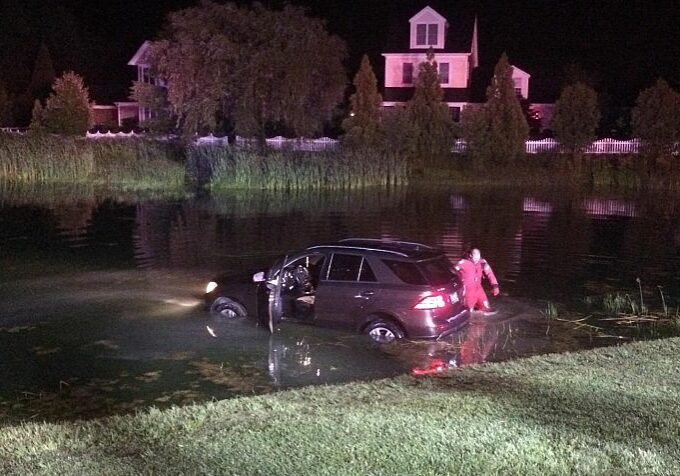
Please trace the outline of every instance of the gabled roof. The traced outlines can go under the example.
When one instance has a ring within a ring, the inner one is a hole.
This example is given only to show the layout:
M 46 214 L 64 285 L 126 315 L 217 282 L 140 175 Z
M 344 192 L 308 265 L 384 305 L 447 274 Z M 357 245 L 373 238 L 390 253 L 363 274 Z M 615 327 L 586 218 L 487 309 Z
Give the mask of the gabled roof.
M 147 40 L 143 43 L 128 63 L 128 65 L 133 66 L 148 66 L 147 53 L 150 46 L 151 42 Z
M 433 16 L 438 19 L 438 21 L 446 22 L 448 20 L 428 5 L 413 16 L 409 21 L 411 23 L 418 21 L 421 17 L 426 16 Z
M 410 49 L 410 22 L 428 8 L 445 19 L 448 25 L 446 32 L 444 50 L 438 50 L 434 52 L 467 53 L 471 52 L 472 46 L 473 30 L 475 22 L 475 12 L 471 8 L 467 8 L 456 2 L 431 0 L 426 2 L 421 2 L 424 7 L 419 10 L 408 8 L 395 8 L 390 12 L 391 16 L 387 41 L 383 53 L 416 52 L 426 52 L 429 48 Z M 414 11 L 418 11 L 417 15 L 413 15 Z

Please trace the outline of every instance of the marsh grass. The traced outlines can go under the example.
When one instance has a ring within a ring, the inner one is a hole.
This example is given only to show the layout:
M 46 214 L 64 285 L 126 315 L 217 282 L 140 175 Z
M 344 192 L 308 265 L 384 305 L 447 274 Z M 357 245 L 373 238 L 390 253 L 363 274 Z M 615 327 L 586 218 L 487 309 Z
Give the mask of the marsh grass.
M 84 139 L 44 135 L 12 136 L 0 135 L 0 182 L 8 183 L 57 184 L 79 184 L 102 185 L 119 190 L 179 189 L 184 186 L 184 169 L 181 147 L 172 144 L 148 140 L 107 140 L 93 141 Z
M 0 431 L 0 470 L 4 474 L 165 474 L 333 475 L 368 474 L 513 474 L 534 475 L 557 474 L 680 474 L 680 404 L 680 382 L 667 376 L 676 374 L 680 339 L 668 339 L 559 355 L 544 356 L 462 368 L 435 377 L 421 378 L 407 376 L 370 382 L 306 388 L 253 397 L 249 397 L 89 421 L 5 424 Z
M 394 186 L 408 184 L 408 162 L 394 154 L 350 151 L 338 152 L 321 152 L 275 151 L 262 152 L 253 150 L 208 146 L 191 146 L 187 151 L 189 167 L 207 169 L 210 176 L 210 188 L 215 191 L 245 189 L 290 190 L 313 189 L 342 189 L 349 190 L 375 186 Z

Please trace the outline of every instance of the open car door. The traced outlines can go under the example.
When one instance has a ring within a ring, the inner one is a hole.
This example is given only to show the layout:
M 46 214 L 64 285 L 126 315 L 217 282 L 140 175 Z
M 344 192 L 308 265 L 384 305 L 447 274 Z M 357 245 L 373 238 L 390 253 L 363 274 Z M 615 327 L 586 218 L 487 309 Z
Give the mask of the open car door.
M 268 303 L 269 327 L 270 333 L 273 333 L 276 325 L 281 321 L 283 313 L 282 292 L 284 271 L 288 256 L 285 256 L 280 265 L 275 280 L 270 280 L 267 284 L 269 296 L 268 297 Z

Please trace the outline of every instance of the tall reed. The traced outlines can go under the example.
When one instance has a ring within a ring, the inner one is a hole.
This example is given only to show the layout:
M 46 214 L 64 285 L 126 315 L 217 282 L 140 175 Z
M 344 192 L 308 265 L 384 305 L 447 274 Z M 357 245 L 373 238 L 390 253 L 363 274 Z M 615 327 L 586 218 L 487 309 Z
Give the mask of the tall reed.
M 102 185 L 121 190 L 166 189 L 175 189 L 184 187 L 184 166 L 182 162 L 182 149 L 177 145 L 147 140 L 106 140 L 94 141 L 81 138 L 74 138 L 46 135 L 11 136 L 0 135 L 0 181 L 6 182 L 84 184 Z
M 408 166 L 406 160 L 393 154 L 363 151 L 325 152 L 271 151 L 264 153 L 253 150 L 236 149 L 227 147 L 193 146 L 187 150 L 188 162 L 196 169 L 207 170 L 211 178 L 210 186 L 214 190 L 247 189 L 291 190 L 308 189 L 354 189 L 371 186 L 385 186 L 408 184 Z

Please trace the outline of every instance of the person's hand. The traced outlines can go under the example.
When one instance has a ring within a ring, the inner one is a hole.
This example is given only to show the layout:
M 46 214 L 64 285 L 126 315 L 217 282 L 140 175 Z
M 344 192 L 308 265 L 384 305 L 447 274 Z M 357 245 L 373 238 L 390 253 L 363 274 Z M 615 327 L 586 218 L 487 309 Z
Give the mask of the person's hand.
M 493 286 L 492 291 L 493 296 L 498 296 L 500 294 L 500 290 L 498 285 L 494 285 L 496 286 Z

